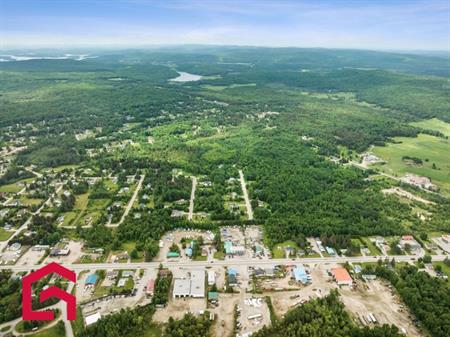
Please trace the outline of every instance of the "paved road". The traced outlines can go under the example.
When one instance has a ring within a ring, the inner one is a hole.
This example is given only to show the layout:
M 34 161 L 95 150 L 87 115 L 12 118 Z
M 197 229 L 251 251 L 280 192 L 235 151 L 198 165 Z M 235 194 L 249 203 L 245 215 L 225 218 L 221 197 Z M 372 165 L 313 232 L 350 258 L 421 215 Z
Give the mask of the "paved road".
M 15 232 L 8 240 L 0 242 L 0 252 L 2 252 L 3 251 L 5 247 L 7 247 L 10 241 L 21 232 L 28 227 L 32 220 L 33 216 L 39 214 L 50 202 L 53 197 L 60 192 L 63 186 L 64 185 L 60 185 L 52 195 L 42 204 L 40 208 L 33 213 L 32 214 L 25 222 L 23 225 L 18 228 Z
M 105 226 L 110 227 L 117 227 L 121 224 L 122 224 L 125 219 L 128 215 L 130 211 L 134 204 L 140 190 L 141 190 L 143 182 L 145 178 L 145 174 L 143 174 L 140 179 L 136 188 L 129 202 L 126 207 L 124 212 L 119 222 L 114 224 L 108 224 Z
M 239 170 L 239 173 L 242 190 L 245 201 L 246 206 L 247 210 L 248 218 L 249 220 L 253 220 L 253 212 L 247 190 L 243 172 L 242 170 Z
M 194 176 L 192 176 L 192 187 L 190 199 L 189 209 L 188 220 L 191 221 L 192 221 L 193 218 L 194 206 L 195 195 L 197 183 L 197 178 Z
M 292 264 L 311 264 L 352 263 L 375 262 L 379 259 L 383 259 L 387 258 L 390 260 L 393 258 L 398 262 L 416 261 L 419 256 L 409 255 L 399 255 L 397 256 L 369 256 L 347 257 L 326 257 L 322 258 L 318 257 L 310 258 L 284 259 L 269 259 L 265 260 L 253 259 L 245 259 L 235 258 L 210 262 L 206 261 L 175 261 L 163 262 L 157 261 L 153 262 L 115 263 L 101 263 L 79 264 L 62 264 L 66 267 L 77 272 L 88 269 L 94 270 L 103 269 L 118 269 L 123 270 L 127 269 L 158 268 L 160 264 L 169 268 L 183 267 L 192 268 L 202 268 L 210 266 L 263 266 L 268 266 Z M 0 266 L 0 270 L 4 269 L 8 269 L 14 272 L 27 271 L 34 270 L 44 266 L 45 264 L 40 265 L 10 266 Z M 449 255 L 432 255 L 433 261 L 443 261 Z

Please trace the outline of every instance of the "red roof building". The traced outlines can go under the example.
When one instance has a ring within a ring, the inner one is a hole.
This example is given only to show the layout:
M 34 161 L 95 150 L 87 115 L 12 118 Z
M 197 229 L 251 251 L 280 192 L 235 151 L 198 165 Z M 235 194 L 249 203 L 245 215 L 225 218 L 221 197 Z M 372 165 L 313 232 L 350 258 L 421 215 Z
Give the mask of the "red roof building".
M 344 268 L 332 268 L 331 271 L 331 273 L 338 285 L 352 285 L 353 281 L 350 275 L 346 269 Z
M 146 287 L 146 291 L 147 295 L 153 295 L 154 291 L 155 281 L 152 279 L 151 278 L 148 282 Z

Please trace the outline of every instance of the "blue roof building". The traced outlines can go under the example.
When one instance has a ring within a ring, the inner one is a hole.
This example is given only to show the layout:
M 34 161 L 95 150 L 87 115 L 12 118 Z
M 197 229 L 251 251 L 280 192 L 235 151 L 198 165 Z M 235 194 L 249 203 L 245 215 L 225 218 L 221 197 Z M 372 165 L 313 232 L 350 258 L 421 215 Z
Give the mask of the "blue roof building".
M 186 248 L 185 252 L 188 257 L 192 257 L 192 248 L 188 247 L 189 248 Z
M 228 268 L 228 275 L 232 275 L 236 276 L 237 274 L 237 270 L 233 268 Z
M 326 252 L 331 256 L 332 256 L 336 255 L 336 253 L 334 249 L 330 247 L 324 247 L 326 248 Z
M 224 244 L 225 251 L 228 255 L 232 254 L 232 249 L 233 245 L 231 241 L 225 241 Z
M 310 280 L 310 277 L 306 272 L 304 268 L 300 266 L 296 266 L 293 270 L 293 275 L 294 279 L 298 282 L 300 282 L 303 284 L 308 284 Z
M 87 278 L 85 282 L 85 285 L 95 285 L 98 279 L 98 275 L 94 274 L 90 274 Z

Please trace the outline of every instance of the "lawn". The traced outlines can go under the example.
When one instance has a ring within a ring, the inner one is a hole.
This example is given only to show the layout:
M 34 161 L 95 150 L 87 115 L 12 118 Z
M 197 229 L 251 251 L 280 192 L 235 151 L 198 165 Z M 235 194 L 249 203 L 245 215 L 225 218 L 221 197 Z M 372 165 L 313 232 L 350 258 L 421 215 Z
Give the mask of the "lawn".
M 297 250 L 298 248 L 297 244 L 295 242 L 291 241 L 285 241 L 285 242 L 274 245 L 273 252 L 273 257 L 276 258 L 283 258 L 285 257 L 285 253 L 284 248 L 287 247 L 291 247 Z
M 37 333 L 35 334 L 30 335 L 30 336 L 39 337 L 64 337 L 66 336 L 64 328 L 62 331 L 57 325 L 53 327 Z
M 62 223 L 63 226 L 67 226 L 71 224 L 74 219 L 78 216 L 78 214 L 77 212 L 69 211 L 71 212 L 66 212 L 60 215 L 65 217 Z
M 88 202 L 88 200 L 89 194 L 87 193 L 76 196 L 76 199 L 74 207 L 75 210 L 82 210 L 86 209 Z
M 105 209 L 110 201 L 109 199 L 90 199 L 89 202 L 89 208 L 92 209 L 100 210 Z
M 365 238 L 361 237 L 360 239 L 363 244 L 368 248 L 372 256 L 376 256 L 381 254 L 381 253 L 378 249 L 372 242 L 370 239 L 371 238 Z
M 1 227 L 0 228 L 0 241 L 4 241 L 8 239 L 9 239 L 9 238 L 14 232 L 7 231 L 5 230 Z
M 122 248 L 127 251 L 130 256 L 131 256 L 131 253 L 134 249 L 136 244 L 134 243 L 136 242 L 124 242 L 126 243 L 122 243 Z M 131 262 L 143 262 L 144 260 L 144 254 L 142 251 L 138 251 L 138 258 L 135 259 L 131 258 Z
M 450 140 L 419 133 L 418 137 L 413 138 L 407 137 L 394 137 L 395 143 L 391 143 L 384 147 L 375 147 L 373 151 L 376 155 L 387 161 L 387 163 L 373 166 L 387 173 L 398 176 L 402 176 L 407 173 L 412 173 L 418 175 L 429 177 L 433 183 L 440 187 L 442 193 L 450 197 Z M 402 159 L 405 156 L 420 158 L 423 163 L 418 165 Z M 435 168 L 432 167 L 435 163 Z
M 17 183 L 13 183 L 11 184 L 0 186 L 0 192 L 5 193 L 16 193 L 20 191 L 23 187 L 17 185 Z
M 25 196 L 21 196 L 20 199 L 20 200 L 24 205 L 31 206 L 35 206 L 40 205 L 43 201 L 43 199 L 37 199 L 29 198 Z
M 418 122 L 412 123 L 410 123 L 414 126 L 419 127 L 426 129 L 429 129 L 438 131 L 444 134 L 445 135 L 450 137 L 450 123 L 447 123 L 436 118 L 432 119 L 426 120 Z

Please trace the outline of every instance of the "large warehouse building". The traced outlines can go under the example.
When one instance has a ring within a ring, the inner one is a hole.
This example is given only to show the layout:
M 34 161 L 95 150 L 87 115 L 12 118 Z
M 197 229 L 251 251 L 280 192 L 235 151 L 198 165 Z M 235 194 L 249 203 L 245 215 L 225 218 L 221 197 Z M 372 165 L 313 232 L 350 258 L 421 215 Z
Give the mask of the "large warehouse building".
M 205 272 L 201 270 L 192 271 L 188 273 L 186 278 L 175 279 L 174 283 L 173 294 L 173 298 L 189 297 L 198 298 L 203 298 L 205 295 Z

